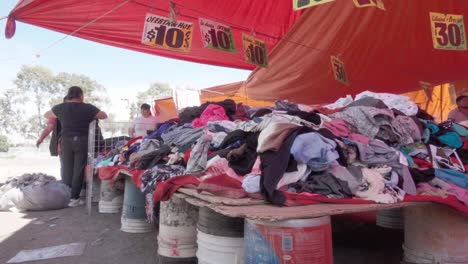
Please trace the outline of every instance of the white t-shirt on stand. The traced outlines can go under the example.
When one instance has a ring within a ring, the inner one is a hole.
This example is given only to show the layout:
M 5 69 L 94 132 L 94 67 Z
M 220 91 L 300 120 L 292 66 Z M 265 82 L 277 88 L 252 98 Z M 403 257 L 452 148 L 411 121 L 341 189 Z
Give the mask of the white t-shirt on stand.
M 150 130 L 155 130 L 156 126 L 159 121 L 159 119 L 158 118 L 154 116 L 150 116 L 146 118 L 142 116 L 138 116 L 140 117 L 136 117 L 130 126 L 130 128 L 133 128 L 135 132 L 135 137 L 142 136 L 147 136 L 147 131 Z

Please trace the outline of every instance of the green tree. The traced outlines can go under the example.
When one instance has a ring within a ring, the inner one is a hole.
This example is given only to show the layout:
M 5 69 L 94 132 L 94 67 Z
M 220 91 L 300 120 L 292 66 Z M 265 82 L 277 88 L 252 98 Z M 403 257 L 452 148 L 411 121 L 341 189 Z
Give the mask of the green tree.
M 22 66 L 14 82 L 16 89 L 8 90 L 0 96 L 0 117 L 2 118 L 0 131 L 8 132 L 13 131 L 17 132 L 29 139 L 37 138 L 40 134 L 45 125 L 43 114 L 54 105 L 61 103 L 69 87 L 74 86 L 79 86 L 84 90 L 85 102 L 93 104 L 106 111 L 110 101 L 105 88 L 100 84 L 86 75 L 61 72 L 56 75 L 48 68 L 41 66 Z M 34 112 L 28 111 L 28 105 L 34 105 Z
M 54 81 L 54 76 L 51 70 L 42 66 L 38 66 L 34 65 L 30 66 L 24 65 L 18 73 L 14 82 L 17 88 L 18 93 L 17 95 L 23 103 L 32 102 L 34 105 L 39 126 L 43 127 L 41 115 L 48 106 L 46 99 L 52 97 L 58 93 L 58 89 Z
M 85 75 L 72 73 L 60 72 L 55 77 L 55 82 L 58 89 L 60 93 L 52 98 L 50 102 L 52 106 L 56 104 L 62 102 L 63 98 L 66 94 L 69 87 L 74 86 L 78 86 L 83 89 L 85 102 L 90 103 L 97 106 L 101 108 L 105 108 L 110 104 L 110 100 L 104 87 L 96 81 Z
M 0 135 L 0 152 L 8 152 L 9 148 L 8 138 L 4 135 Z
M 156 99 L 165 97 L 170 96 L 172 96 L 172 89 L 168 83 L 164 83 L 156 82 L 150 85 L 149 89 L 145 90 L 147 91 L 139 92 L 137 95 L 137 105 L 139 106 L 144 103 L 148 103 L 151 105 Z
M 155 82 L 150 85 L 148 89 L 142 92 L 138 92 L 136 98 L 137 99 L 136 103 L 132 103 L 130 106 L 130 120 L 134 119 L 137 115 L 140 109 L 140 107 L 143 103 L 147 103 L 153 105 L 155 100 L 161 98 L 172 96 L 172 89 L 168 83 Z
M 139 108 L 141 105 L 142 104 L 135 103 L 131 103 L 130 106 L 129 111 L 130 109 L 129 114 L 129 120 L 133 120 L 138 114 L 139 110 Z
M 27 117 L 25 117 L 23 121 L 18 124 L 19 125 L 18 127 L 21 134 L 25 139 L 30 139 L 32 140 L 37 139 L 45 126 L 45 123 L 43 124 L 38 123 L 43 119 L 42 115 L 40 115 L 34 114 L 34 115 Z
M 21 116 L 22 112 L 24 112 L 24 108 L 16 109 L 13 107 L 18 104 L 19 99 L 15 99 L 16 90 L 12 89 L 6 89 L 0 96 L 0 132 L 5 133 L 12 133 L 18 131 L 18 121 Z

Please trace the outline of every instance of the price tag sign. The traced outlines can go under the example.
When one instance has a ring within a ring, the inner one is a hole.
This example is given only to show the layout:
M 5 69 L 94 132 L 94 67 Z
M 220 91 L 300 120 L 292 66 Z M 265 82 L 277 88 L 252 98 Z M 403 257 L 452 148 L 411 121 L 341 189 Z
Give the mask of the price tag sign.
M 267 51 L 265 42 L 254 37 L 250 35 L 246 34 L 243 33 L 242 37 L 243 43 L 243 47 L 245 55 L 245 60 L 249 63 L 257 65 L 263 67 L 268 67 L 267 55 Z
M 216 22 L 205 19 L 199 18 L 200 30 L 202 37 L 203 43 L 205 48 L 215 49 L 234 53 L 237 52 L 232 32 L 230 27 Z
M 331 64 L 335 80 L 336 80 L 346 85 L 349 85 L 349 82 L 345 67 L 344 63 L 336 57 L 335 56 L 331 56 Z
M 147 13 L 142 37 L 142 44 L 167 49 L 178 51 L 187 52 L 191 51 L 191 47 L 193 32 L 193 23 L 182 21 L 172 21 L 168 18 Z
M 463 15 L 446 14 L 430 12 L 430 17 L 433 45 L 435 49 L 446 50 L 467 50 L 465 31 L 463 17 Z
M 336 1 L 334 0 L 293 0 L 293 10 L 298 10 L 314 6 L 326 3 Z
M 367 7 L 376 7 L 380 9 L 385 10 L 385 8 L 383 0 L 353 0 L 356 7 L 360 8 Z

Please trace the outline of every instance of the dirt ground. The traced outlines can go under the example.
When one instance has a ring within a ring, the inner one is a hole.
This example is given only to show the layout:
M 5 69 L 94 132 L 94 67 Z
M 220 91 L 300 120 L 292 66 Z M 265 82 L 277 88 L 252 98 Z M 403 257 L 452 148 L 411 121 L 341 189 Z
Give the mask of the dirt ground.
M 42 172 L 60 179 L 60 162 L 58 157 L 50 157 L 46 144 L 39 149 L 33 147 L 23 148 L 12 148 L 8 153 L 0 153 L 0 183 L 5 182 L 8 177 L 12 177 L 19 176 L 25 173 L 37 173 Z
M 74 264 L 98 264 L 157 263 L 157 228 L 154 232 L 143 234 L 128 234 L 120 231 L 120 214 L 101 214 L 97 212 L 96 202 L 91 216 L 87 215 L 85 206 L 51 211 L 18 213 L 10 212 L 0 212 L 0 263 L 5 263 L 23 249 L 33 249 L 77 242 L 83 242 L 87 244 L 83 255 L 77 256 L 29 262 L 35 264 L 57 264 L 61 263 Z M 371 222 L 356 221 L 346 217 L 333 217 L 333 247 L 335 264 L 396 264 L 401 262 L 403 235 L 402 230 L 393 230 L 380 228 Z M 47 151 L 32 148 L 28 149 L 14 150 L 7 154 L 0 155 L 0 182 L 4 182 L 9 176 L 16 176 L 30 172 L 42 172 L 59 178 L 59 162 L 57 157 L 49 157 Z
M 0 263 L 5 263 L 23 249 L 32 249 L 84 241 L 87 245 L 83 255 L 30 262 L 36 264 L 96 264 L 157 263 L 157 230 L 147 234 L 131 234 L 120 231 L 120 214 L 101 214 L 97 212 L 95 203 L 93 214 L 89 217 L 85 211 L 85 207 L 78 207 L 52 211 L 19 213 L 7 212 L 0 212 Z M 347 220 L 334 218 L 333 222 L 334 264 L 358 264 L 365 263 L 393 264 L 400 263 L 403 235 L 401 231 L 390 230 L 377 227 L 373 224 L 365 224 Z
M 0 263 L 5 263 L 22 249 L 32 249 L 78 242 L 86 242 L 86 248 L 82 256 L 69 257 L 30 262 L 40 264 L 57 264 L 61 263 L 76 264 L 88 263 L 93 264 L 143 263 L 145 264 L 156 263 L 157 249 L 156 232 L 144 234 L 128 234 L 120 231 L 120 214 L 100 214 L 95 210 L 91 216 L 86 215 L 85 206 L 52 211 L 19 213 L 7 212 L 0 212 L 0 217 L 2 224 L 0 228 Z

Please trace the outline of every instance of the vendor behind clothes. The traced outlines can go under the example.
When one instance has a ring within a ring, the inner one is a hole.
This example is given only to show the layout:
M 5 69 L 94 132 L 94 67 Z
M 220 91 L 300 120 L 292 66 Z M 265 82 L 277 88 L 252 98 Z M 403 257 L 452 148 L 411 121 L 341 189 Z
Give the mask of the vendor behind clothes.
M 152 108 L 147 104 L 145 103 L 140 106 L 141 112 L 141 116 L 135 118 L 129 127 L 128 132 L 130 137 L 146 136 L 148 135 L 148 131 L 154 131 L 158 122 L 159 122 L 159 119 L 151 114 L 150 108 Z
M 462 123 L 462 125 L 465 125 L 468 121 L 468 90 L 464 89 L 461 93 L 456 99 L 457 108 L 450 111 L 448 115 L 448 119 L 449 119 L 456 123 Z

